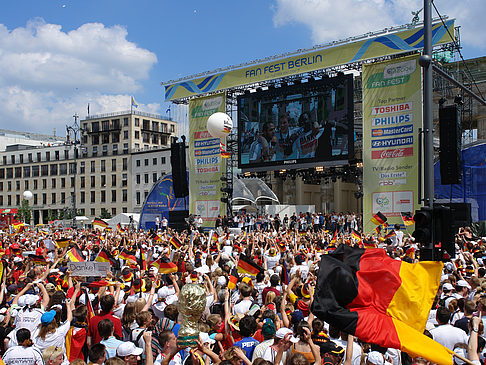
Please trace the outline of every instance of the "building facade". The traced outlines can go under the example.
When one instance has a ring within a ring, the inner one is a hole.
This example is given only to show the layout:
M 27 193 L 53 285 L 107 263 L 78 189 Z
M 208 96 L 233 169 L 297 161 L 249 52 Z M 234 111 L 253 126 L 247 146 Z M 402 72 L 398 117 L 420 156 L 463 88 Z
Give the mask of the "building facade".
M 33 195 L 30 205 L 34 224 L 43 223 L 56 219 L 71 219 L 75 206 L 77 215 L 84 215 L 89 218 L 100 217 L 107 218 L 123 212 L 140 212 L 146 189 L 142 184 L 137 184 L 138 178 L 145 183 L 145 175 L 149 174 L 148 184 L 170 170 L 170 142 L 172 136 L 177 136 L 177 123 L 162 116 L 135 111 L 123 112 L 89 116 L 80 121 L 80 137 L 77 143 L 58 142 L 39 146 L 18 145 L 10 146 L 4 151 L 0 152 L 0 208 L 17 208 L 21 204 L 23 191 L 30 190 Z M 147 158 L 150 162 L 150 172 L 145 172 Z M 153 164 L 154 158 L 158 164 Z

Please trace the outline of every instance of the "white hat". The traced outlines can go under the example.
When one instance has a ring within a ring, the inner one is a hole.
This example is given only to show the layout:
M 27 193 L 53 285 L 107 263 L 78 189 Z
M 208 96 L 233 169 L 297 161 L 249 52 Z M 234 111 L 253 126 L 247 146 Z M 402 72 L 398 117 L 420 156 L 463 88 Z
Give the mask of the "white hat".
M 217 281 L 217 285 L 222 286 L 226 286 L 226 278 L 223 276 L 219 276 L 221 277 L 218 277 Z
M 21 259 L 23 258 L 21 258 L 17 256 L 16 255 L 13 259 L 13 262 L 16 263 L 24 261 Z
M 117 351 L 117 355 L 121 357 L 123 357 L 133 355 L 139 356 L 143 353 L 143 349 L 141 348 L 136 347 L 134 343 L 130 342 L 123 342 L 118 346 Z
M 454 263 L 448 262 L 446 263 L 445 264 L 445 268 L 449 271 L 453 271 L 453 264 Z
M 293 331 L 288 328 L 284 327 L 283 327 L 276 331 L 275 337 L 281 339 L 285 338 L 288 335 L 290 335 L 289 339 L 292 343 L 296 343 L 299 342 L 299 338 L 293 336 Z
M 200 267 L 195 269 L 195 271 L 202 274 L 206 274 L 210 272 L 210 270 L 208 266 L 207 265 L 203 265 Z
M 26 294 L 21 297 L 24 297 L 24 304 L 27 306 L 31 306 L 35 304 L 38 301 L 39 297 L 39 296 L 31 294 Z
M 158 290 L 157 294 L 160 299 L 164 299 L 169 295 L 169 291 L 167 287 L 165 286 Z
M 201 343 L 206 344 L 204 343 L 214 344 L 215 342 L 215 340 L 210 338 L 209 334 L 205 332 L 200 332 L 199 335 L 199 339 Z
M 384 355 L 377 351 L 370 351 L 368 354 L 367 358 L 368 362 L 369 362 L 376 365 L 384 365 Z
M 471 289 L 471 286 L 464 280 L 461 280 L 457 281 L 457 282 L 456 286 L 465 287 L 469 289 Z
M 448 283 L 444 283 L 442 289 L 445 290 L 452 290 L 454 289 L 452 285 L 453 284 Z

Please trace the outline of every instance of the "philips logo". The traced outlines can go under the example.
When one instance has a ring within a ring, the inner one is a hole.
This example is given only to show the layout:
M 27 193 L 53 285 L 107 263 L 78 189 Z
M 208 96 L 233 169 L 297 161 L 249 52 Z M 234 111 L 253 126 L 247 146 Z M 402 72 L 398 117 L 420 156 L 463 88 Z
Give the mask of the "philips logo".
M 372 118 L 372 125 L 373 127 L 380 126 L 385 126 L 397 124 L 403 124 L 412 122 L 413 118 L 412 114 L 403 114 L 401 115 L 388 116 L 384 117 Z

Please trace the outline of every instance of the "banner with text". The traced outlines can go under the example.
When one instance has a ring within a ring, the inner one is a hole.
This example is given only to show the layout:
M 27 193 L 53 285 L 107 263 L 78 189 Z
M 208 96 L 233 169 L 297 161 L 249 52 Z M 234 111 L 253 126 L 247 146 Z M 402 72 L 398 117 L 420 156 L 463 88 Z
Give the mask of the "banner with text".
M 369 233 L 376 227 L 370 220 L 373 215 L 380 212 L 388 218 L 388 224 L 392 226 L 397 223 L 403 225 L 401 213 L 412 213 L 420 207 L 417 203 L 419 169 L 418 165 L 419 129 L 422 125 L 421 68 L 418 64 L 418 56 L 411 56 L 384 62 L 371 64 L 363 66 L 363 213 L 364 232 Z
M 222 196 L 221 190 L 222 184 L 221 177 L 225 172 L 225 161 L 221 158 L 220 139 L 212 137 L 207 130 L 206 124 L 209 116 L 216 112 L 226 112 L 226 102 L 225 93 L 190 100 L 189 105 L 189 188 L 190 214 L 200 215 L 203 220 L 203 227 L 214 227 L 215 221 L 219 214 L 224 214 L 224 204 L 220 200 Z
M 165 100 L 173 100 L 195 95 L 201 95 L 234 87 L 322 69 L 352 63 L 383 56 L 419 50 L 423 48 L 423 28 L 416 28 L 390 33 L 386 33 L 351 43 L 333 45 L 326 48 L 308 52 L 263 63 L 256 64 L 206 76 L 187 80 L 165 86 Z M 450 34 L 454 35 L 454 19 L 445 21 L 445 28 L 441 23 L 437 23 L 432 26 L 432 38 L 433 46 L 452 42 Z

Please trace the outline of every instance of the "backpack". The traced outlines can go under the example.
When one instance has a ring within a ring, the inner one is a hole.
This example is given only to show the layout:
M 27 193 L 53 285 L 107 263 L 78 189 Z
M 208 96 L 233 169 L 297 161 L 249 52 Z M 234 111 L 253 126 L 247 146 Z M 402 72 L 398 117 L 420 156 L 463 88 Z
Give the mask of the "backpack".
M 133 335 L 134 331 L 139 329 L 138 327 L 137 329 L 133 329 L 130 333 L 130 341 L 137 347 L 139 347 L 139 342 L 143 335 L 146 330 L 147 329 L 143 329 L 137 336 L 135 340 L 133 339 Z

